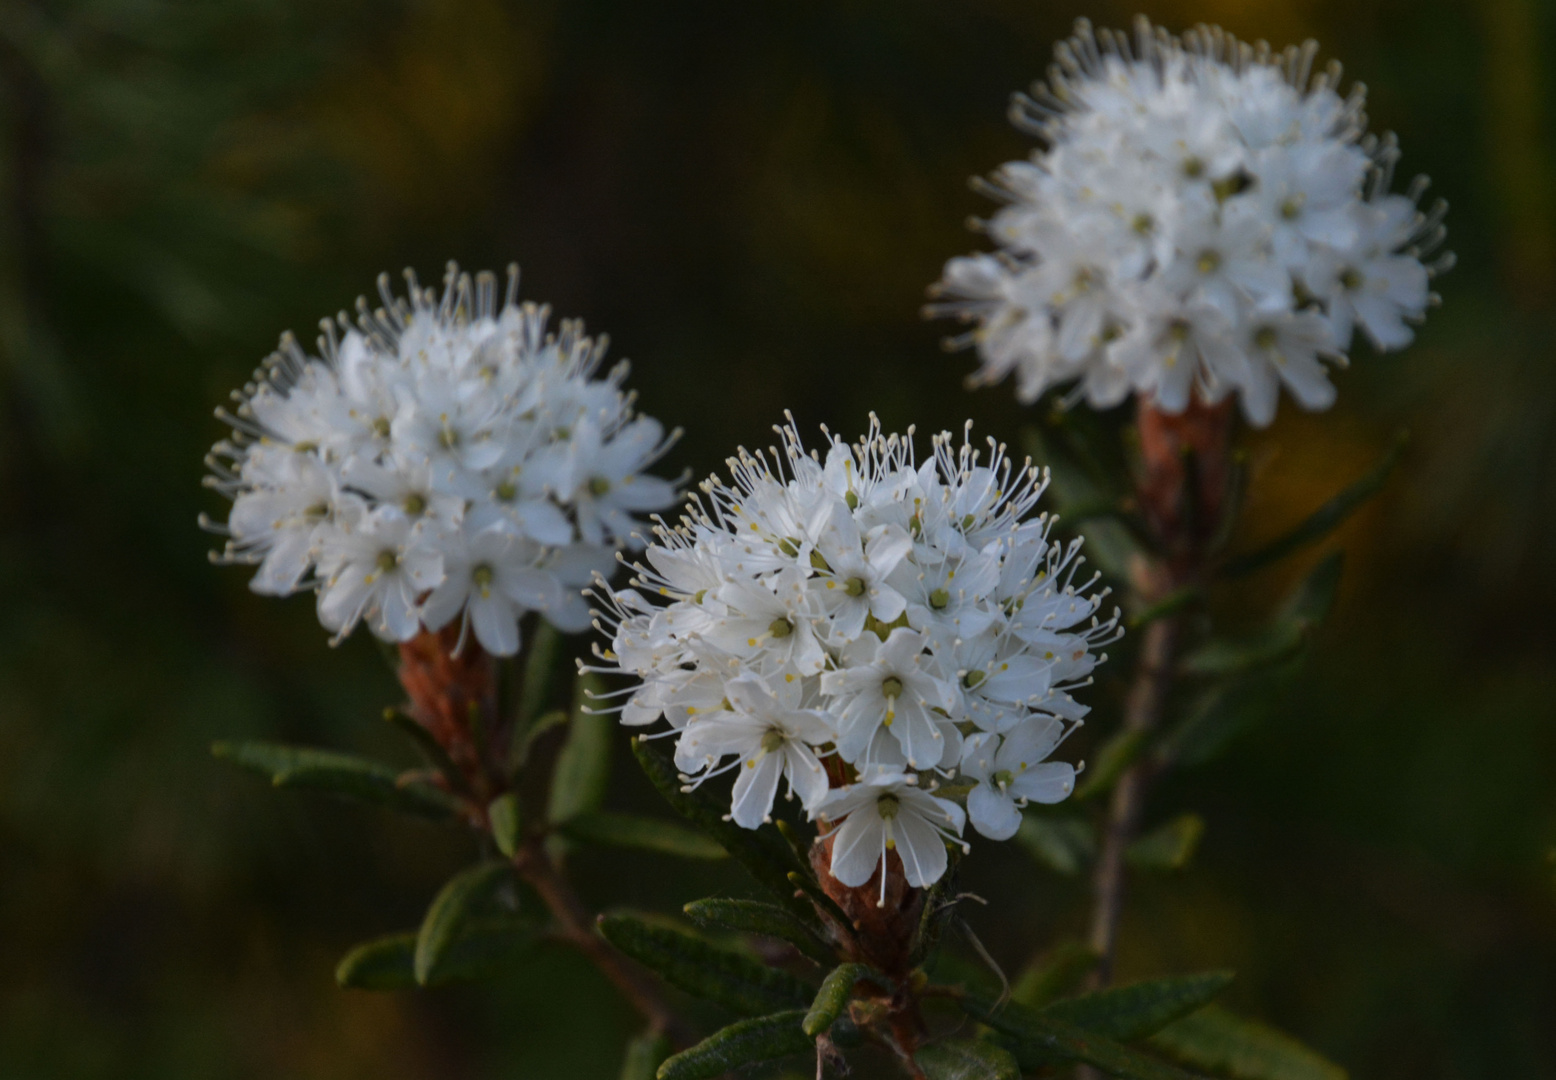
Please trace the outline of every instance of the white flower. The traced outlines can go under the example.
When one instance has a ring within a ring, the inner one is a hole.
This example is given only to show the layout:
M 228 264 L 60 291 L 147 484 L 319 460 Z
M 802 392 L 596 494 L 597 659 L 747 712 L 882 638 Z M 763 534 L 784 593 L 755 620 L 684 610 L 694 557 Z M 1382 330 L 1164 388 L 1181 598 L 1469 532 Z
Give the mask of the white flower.
M 633 514 L 669 506 L 676 494 L 670 482 L 643 473 L 674 441 L 653 418 L 634 415 L 622 386 L 625 364 L 597 376 L 604 349 L 572 322 L 548 334 L 549 310 L 517 302 L 517 268 L 512 268 L 500 308 L 493 274 L 462 275 L 451 264 L 441 293 L 421 288 L 408 272 L 409 297 L 396 298 L 380 278 L 381 309 L 360 305 L 358 323 L 326 324 L 318 358 L 305 353 L 289 334 L 241 394 L 235 414 L 218 411 L 235 429 L 209 456 L 210 484 L 235 501 L 226 525 L 203 524 L 230 537 L 219 561 L 259 565 L 250 587 L 275 596 L 318 587 L 320 620 L 340 638 L 365 618 L 375 634 L 398 642 L 459 619 L 487 651 L 506 656 L 519 650 L 519 620 L 538 611 L 561 630 L 584 630 L 590 617 L 578 589 L 609 569 L 639 524 Z
M 968 737 L 963 747 L 962 772 L 977 782 L 967 799 L 968 814 L 977 832 L 992 839 L 1006 840 L 1017 833 L 1021 819 L 1020 808 L 1029 800 L 1047 804 L 1062 801 L 1073 789 L 1076 770 L 1070 763 L 1045 761 L 1072 728 L 1066 728 L 1062 721 L 1047 717 L 1032 717 L 1004 736 L 982 733 Z
M 627 674 L 640 682 L 619 707 L 623 723 L 643 727 L 664 718 L 677 738 L 676 762 L 697 783 L 738 768 L 730 812 L 737 823 L 753 828 L 767 817 L 781 776 L 814 814 L 824 794 L 834 820 L 849 812 L 846 793 L 875 790 L 846 779 L 892 774 L 903 784 L 953 773 L 963 760 L 964 731 L 1070 730 L 1086 714 L 1070 694 L 1088 681 L 1100 647 L 1117 637 L 1117 617 L 1097 618 L 1105 593 L 1076 580 L 1080 547 L 1051 543 L 1047 516 L 1030 516 L 1047 480 L 1027 463 L 1017 468 L 991 440 L 986 452 L 942 433 L 924 462 L 917 461 L 911 439 L 883 434 L 873 418 L 868 436 L 852 446 L 829 434 L 824 452 L 807 453 L 792 423 L 782 429 L 777 460 L 742 452 L 730 461 L 732 484 L 710 477 L 677 524 L 659 523 L 629 588 L 615 593 L 597 582 L 598 625 L 610 642 L 595 670 Z M 910 881 L 933 881 L 946 866 L 914 833 Z M 861 813 L 838 842 L 849 852 L 870 816 Z M 924 813 L 939 802 L 914 787 L 904 799 Z M 828 794 L 818 776 L 842 785 Z
M 780 779 L 787 779 L 790 789 L 807 808 L 816 806 L 827 793 L 827 777 L 812 747 L 830 741 L 832 735 L 830 719 L 823 711 L 799 708 L 801 689 L 796 683 L 779 679 L 772 685 L 757 676 L 735 677 L 724 686 L 731 709 L 702 715 L 689 722 L 677 747 L 677 765 L 691 772 L 700 767 L 712 776 L 719 759 L 733 754 L 738 772 L 733 791 L 732 820 L 746 828 L 755 828 L 768 819 Z
M 1426 182 L 1417 179 L 1406 196 L 1388 193 L 1399 152 L 1393 138 L 1366 135 L 1361 88 L 1340 97 L 1331 71 L 1312 75 L 1313 43 L 1276 54 L 1250 49 L 1216 28 L 1200 28 L 1176 39 L 1141 20 L 1132 39 L 1078 22 L 1075 36 L 1059 47 L 1050 82 L 1012 100 L 1011 120 L 1046 144 L 1027 161 L 1002 165 L 986 187 L 1004 204 L 983 228 L 1001 253 L 950 259 L 927 312 L 977 324 L 951 344 L 976 347 L 982 364 L 971 382 L 988 385 L 1014 373 L 1018 398 L 1029 403 L 1053 386 L 1071 382 L 1094 407 L 1111 407 L 1133 390 L 1169 413 L 1183 410 L 1195 394 L 1210 403 L 1236 392 L 1251 423 L 1269 424 L 1283 383 L 1305 409 L 1325 409 L 1334 399 L 1321 359 L 1343 364 L 1357 324 L 1378 351 L 1404 347 L 1433 300 L 1429 279 L 1453 265 L 1449 253 L 1424 262 L 1443 240 L 1444 203 L 1423 214 L 1417 206 Z
M 881 867 L 881 900 L 884 904 L 887 855 L 894 850 L 901 859 L 907 884 L 920 889 L 937 881 L 948 867 L 947 841 L 958 842 L 967 817 L 959 805 L 932 795 L 916 786 L 914 777 L 898 772 L 879 772 L 848 787 L 832 791 L 817 805 L 813 816 L 830 821 L 843 820 L 835 827 L 830 869 L 833 876 L 848 887 L 861 887 Z

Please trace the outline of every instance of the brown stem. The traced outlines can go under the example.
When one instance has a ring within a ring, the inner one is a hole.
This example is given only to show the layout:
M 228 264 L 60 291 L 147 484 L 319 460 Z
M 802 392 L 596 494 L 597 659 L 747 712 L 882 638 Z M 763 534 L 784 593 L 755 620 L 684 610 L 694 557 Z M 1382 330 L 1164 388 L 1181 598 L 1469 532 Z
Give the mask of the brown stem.
M 1208 539 L 1218 531 L 1224 513 L 1233 419 L 1231 399 L 1211 406 L 1194 399 L 1181 413 L 1166 414 L 1144 399 L 1138 405 L 1141 466 L 1135 492 L 1162 555 L 1142 561 L 1135 569 L 1133 588 L 1136 604 L 1143 609 L 1178 588 L 1202 580 Z M 1094 876 L 1094 908 L 1089 940 L 1100 959 L 1091 979 L 1096 986 L 1106 985 L 1111 978 L 1126 877 L 1125 853 L 1139 828 L 1146 790 L 1152 778 L 1151 757 L 1144 755 L 1117 780 L 1112 792 Z M 1137 665 L 1125 706 L 1123 731 L 1145 737 L 1160 726 L 1181 634 L 1181 619 L 1169 615 L 1146 626 Z
M 1100 958 L 1092 976 L 1095 986 L 1104 986 L 1110 981 L 1125 887 L 1125 852 L 1138 829 L 1145 792 L 1151 778 L 1148 764 L 1143 760 L 1124 772 L 1112 791 L 1101 849 L 1094 873 L 1094 907 L 1089 943 Z M 1179 621 L 1170 616 L 1150 624 L 1145 631 L 1138 664 L 1126 703 L 1123 730 L 1148 734 L 1159 725 L 1168 688 L 1179 635 Z
M 542 843 L 533 843 L 517 853 L 513 862 L 519 872 L 541 898 L 555 919 L 562 936 L 582 953 L 622 993 L 653 1029 L 664 1034 L 680 1050 L 697 1042 L 696 1033 L 674 1013 L 665 999 L 656 979 L 633 964 L 596 933 L 592 917 L 566 879 L 547 855 Z

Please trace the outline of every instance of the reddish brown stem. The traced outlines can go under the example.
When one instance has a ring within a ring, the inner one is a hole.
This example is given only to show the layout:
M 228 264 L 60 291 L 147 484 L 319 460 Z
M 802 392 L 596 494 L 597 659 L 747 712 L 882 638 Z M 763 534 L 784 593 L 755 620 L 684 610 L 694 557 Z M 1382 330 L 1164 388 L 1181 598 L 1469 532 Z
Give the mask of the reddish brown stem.
M 1138 830 L 1145 793 L 1150 780 L 1148 765 L 1144 761 L 1127 769 L 1115 784 L 1109 805 L 1099 857 L 1094 871 L 1094 905 L 1089 944 L 1100 958 L 1092 977 L 1096 986 L 1104 986 L 1110 982 L 1125 888 L 1125 853 Z M 1169 616 L 1146 627 L 1138 664 L 1126 703 L 1124 725 L 1126 731 L 1147 734 L 1158 726 L 1169 687 L 1179 631 L 1179 621 Z
M 1138 500 L 1162 554 L 1142 561 L 1134 570 L 1133 592 L 1136 609 L 1144 609 L 1180 587 L 1201 582 L 1209 538 L 1216 535 L 1225 507 L 1233 418 L 1231 400 L 1208 406 L 1195 399 L 1182 413 L 1168 414 L 1141 400 L 1138 411 L 1141 464 L 1136 486 Z M 1152 777 L 1151 759 L 1147 754 L 1124 772 L 1113 787 L 1094 876 L 1094 907 L 1089 941 L 1101 959 L 1092 976 L 1094 985 L 1106 985 L 1111 979 L 1126 879 L 1125 853 L 1140 827 L 1144 797 Z M 1181 634 L 1181 619 L 1169 615 L 1149 624 L 1144 630 L 1136 669 L 1125 706 L 1123 731 L 1148 737 L 1161 723 Z
M 522 849 L 514 859 L 516 868 L 544 902 L 555 920 L 562 937 L 579 950 L 621 992 L 652 1028 L 666 1035 L 677 1048 L 685 1048 L 697 1040 L 695 1032 L 677 1017 L 666 1001 L 657 980 L 611 947 L 594 929 L 594 920 L 566 879 L 560 873 L 539 842 Z

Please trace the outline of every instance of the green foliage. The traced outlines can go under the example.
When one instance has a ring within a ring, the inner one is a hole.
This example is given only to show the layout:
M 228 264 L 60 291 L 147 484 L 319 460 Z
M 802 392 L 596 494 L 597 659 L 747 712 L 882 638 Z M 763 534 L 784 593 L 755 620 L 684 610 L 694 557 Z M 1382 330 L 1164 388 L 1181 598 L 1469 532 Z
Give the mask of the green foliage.
M 695 1046 L 666 1060 L 657 1071 L 658 1080 L 711 1080 L 739 1067 L 773 1060 L 795 1054 L 813 1052 L 812 1040 L 801 1028 L 803 1010 L 792 1010 L 735 1022 Z
M 619 1080 L 654 1080 L 660 1066 L 670 1056 L 671 1046 L 669 1039 L 662 1033 L 651 1030 L 633 1037 L 628 1043 L 621 1070 Z
M 627 814 L 596 810 L 578 813 L 559 824 L 558 831 L 570 840 L 599 845 L 639 849 L 682 858 L 716 860 L 728 857 L 728 853 L 716 842 L 704 834 L 669 821 Z
M 686 992 L 717 1003 L 744 1015 L 757 1015 L 778 1009 L 803 1007 L 811 1001 L 813 990 L 790 974 L 765 965 L 741 953 L 716 946 L 690 934 L 623 913 L 600 915 L 598 926 L 602 934 L 620 950 Z
M 548 819 L 553 825 L 566 822 L 578 814 L 599 809 L 604 800 L 609 780 L 611 743 L 616 726 L 611 716 L 589 712 L 593 694 L 601 693 L 602 684 L 596 675 L 583 674 L 576 680 L 568 737 L 558 756 L 552 776 L 549 796 Z
M 417 984 L 427 986 L 438 978 L 442 966 L 456 943 L 463 935 L 472 917 L 491 901 L 498 890 L 513 880 L 513 867 L 505 861 L 493 860 L 472 866 L 448 881 L 430 905 L 418 933 L 414 957 L 414 973 Z
M 546 619 L 538 619 L 524 645 L 524 664 L 515 717 L 518 730 L 528 730 L 542 714 L 550 697 L 556 665 L 556 658 L 560 650 L 561 635 Z
M 384 710 L 384 719 L 406 736 L 430 767 L 443 776 L 450 786 L 464 794 L 470 794 L 465 776 L 429 731 L 413 717 L 398 709 L 389 708 Z
M 1057 1017 L 1039 1013 L 1013 1002 L 1007 1002 L 1002 1005 L 976 994 L 965 994 L 958 999 L 964 1011 L 1006 1037 L 1004 1041 L 1025 1071 L 1051 1064 L 1077 1062 L 1088 1064 L 1108 1074 L 1130 1080 L 1192 1080 L 1187 1073 Z
M 725 819 L 729 805 L 704 788 L 686 791 L 670 756 L 647 739 L 635 738 L 632 742 L 633 753 L 654 786 L 678 814 L 700 829 L 737 861 L 796 916 L 809 925 L 820 926 L 815 910 L 808 901 L 794 896 L 796 883 L 788 875 L 793 874 L 811 885 L 807 867 L 802 866 L 786 840 L 775 829 L 746 830 Z
M 1187 867 L 1196 852 L 1205 828 L 1204 819 L 1196 813 L 1189 812 L 1179 815 L 1134 840 L 1125 850 L 1125 859 L 1137 869 L 1162 871 L 1181 870 Z
M 517 792 L 507 792 L 495 798 L 488 806 L 487 816 L 493 839 L 499 851 L 510 860 L 517 852 L 522 838 L 522 810 Z
M 1011 1000 L 1030 1008 L 1039 1009 L 1074 989 L 1098 963 L 1101 956 L 1086 943 L 1068 939 L 1058 944 L 1027 967 L 1017 978 L 1011 987 Z
M 1172 1022 L 1208 1004 L 1233 980 L 1232 973 L 1223 971 L 1156 979 L 1108 989 L 1054 1003 L 1042 1010 L 1041 1016 L 1063 1020 L 1090 1031 L 1123 1042 L 1130 1042 L 1153 1034 Z
M 769 903 L 743 899 L 709 898 L 686 904 L 683 910 L 693 922 L 702 927 L 715 927 L 747 933 L 763 935 L 790 943 L 805 956 L 823 965 L 835 963 L 834 952 L 809 924 L 797 918 L 785 908 Z
M 1130 630 L 1136 630 L 1167 616 L 1176 614 L 1204 599 L 1204 589 L 1195 583 L 1177 588 L 1153 603 L 1147 605 L 1128 617 L 1127 624 Z
M 1267 627 L 1258 634 L 1239 640 L 1213 639 L 1183 659 L 1179 667 L 1185 674 L 1224 677 L 1275 666 L 1299 653 L 1332 607 L 1343 567 L 1343 553 L 1335 552 L 1320 562 L 1303 580 L 1282 605 Z
M 919 1050 L 914 1056 L 914 1061 L 928 1080 L 1019 1080 L 1021 1069 L 1015 1057 L 1001 1047 L 990 1041 L 970 1039 L 952 1039 L 934 1043 Z
M 1383 487 L 1389 475 L 1402 457 L 1409 440 L 1408 432 L 1399 431 L 1384 455 L 1366 474 L 1334 496 L 1290 531 L 1258 549 L 1228 560 L 1220 570 L 1224 577 L 1240 577 L 1274 563 L 1329 535 Z
M 1149 733 L 1139 730 L 1123 730 L 1111 737 L 1099 750 L 1095 761 L 1087 766 L 1084 782 L 1077 787 L 1073 797 L 1078 801 L 1085 801 L 1110 791 L 1119 778 L 1138 758 L 1147 744 Z
M 1246 665 L 1228 664 L 1224 669 L 1231 674 L 1204 692 L 1187 716 L 1166 734 L 1157 750 L 1158 760 L 1192 766 L 1212 759 L 1241 733 L 1266 721 L 1293 682 L 1306 656 L 1305 644 L 1313 629 L 1326 617 L 1336 594 L 1343 565 L 1343 554 L 1337 551 L 1318 563 L 1283 603 L 1266 632 L 1266 640 L 1300 639 L 1298 649 L 1252 650 L 1265 662 Z M 1230 650 L 1216 650 L 1211 656 L 1229 657 Z
M 814 1037 L 825 1033 L 845 1011 L 854 994 L 856 983 L 868 980 L 889 991 L 892 987 L 891 981 L 866 963 L 845 963 L 834 969 L 825 977 L 810 1006 L 802 1025 L 806 1034 Z
M 341 960 L 336 970 L 336 981 L 342 988 L 381 991 L 403 990 L 485 980 L 510 967 L 527 953 L 537 939 L 536 926 L 511 918 L 486 916 L 468 921 L 424 985 L 416 980 L 415 961 L 418 933 L 414 930 L 390 935 L 356 946 Z
M 315 790 L 437 820 L 454 820 L 461 815 L 460 801 L 438 788 L 409 779 L 391 767 L 354 755 L 331 751 L 256 741 L 239 743 L 221 742 L 212 745 L 213 756 L 269 777 L 274 787 Z
M 1218 1006 L 1209 1006 L 1171 1024 L 1150 1038 L 1150 1045 L 1185 1065 L 1236 1080 L 1346 1080 L 1346 1071 L 1295 1039 L 1263 1023 L 1239 1017 Z
M 1016 838 L 1023 848 L 1039 862 L 1053 871 L 1066 876 L 1074 876 L 1095 857 L 1096 849 L 1095 829 L 1089 821 L 1083 818 L 1050 813 L 1030 812 L 1025 814 Z

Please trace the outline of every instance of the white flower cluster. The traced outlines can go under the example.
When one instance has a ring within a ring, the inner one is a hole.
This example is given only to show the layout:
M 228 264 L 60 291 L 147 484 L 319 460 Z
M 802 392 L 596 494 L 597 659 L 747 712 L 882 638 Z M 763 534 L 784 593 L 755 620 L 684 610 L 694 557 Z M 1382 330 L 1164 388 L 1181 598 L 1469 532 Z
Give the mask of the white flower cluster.
M 217 411 L 235 430 L 212 450 L 208 483 L 234 499 L 226 525 L 206 525 L 230 537 L 218 561 L 258 565 L 251 588 L 275 596 L 316 588 L 319 619 L 340 640 L 363 619 L 384 640 L 401 641 L 459 620 L 491 654 L 510 655 L 519 649 L 519 618 L 534 610 L 565 631 L 588 627 L 588 610 L 578 590 L 612 562 L 636 525 L 632 513 L 668 507 L 677 495 L 672 483 L 643 473 L 674 441 L 655 419 L 634 414 L 631 397 L 622 391 L 625 362 L 596 377 L 607 342 L 586 337 L 581 323 L 567 322 L 548 335 L 549 308 L 517 303 L 518 269 L 511 266 L 501 309 L 495 274 L 462 275 L 451 263 L 441 292 L 422 288 L 408 271 L 408 299 L 391 294 L 387 274 L 378 279 L 383 306 L 373 312 L 359 299 L 357 320 L 324 321 L 319 357 L 307 355 L 289 334 L 237 398 L 236 412 Z
M 792 422 L 779 430 L 783 448 L 729 460 L 733 486 L 711 477 L 677 525 L 660 522 L 630 588 L 613 593 L 597 582 L 602 632 L 612 639 L 600 669 L 641 679 L 620 710 L 623 723 L 641 727 L 665 718 L 678 739 L 675 760 L 690 784 L 735 770 L 731 818 L 748 829 L 768 820 L 781 779 L 812 816 L 837 828 L 831 872 L 849 887 L 863 885 L 893 848 L 914 887 L 938 880 L 948 864 L 945 840 L 959 838 L 968 813 L 977 831 L 1000 840 L 1016 833 L 1025 801 L 1058 802 L 1071 791 L 1074 767 L 1045 760 L 1087 712 L 1068 692 L 1088 681 L 1101 645 L 1116 638 L 1117 615 L 1100 622 L 1096 614 L 1105 594 L 1075 583 L 1080 542 L 1062 545 L 1050 540 L 1051 516 L 1028 517 L 1047 481 L 1029 462 L 1017 469 L 991 439 L 987 459 L 969 441 L 937 436 L 930 459 L 917 464 L 911 437 L 883 436 L 874 417 L 867 437 L 852 446 L 829 434 L 825 455 L 805 452 Z M 964 807 L 932 791 L 959 772 Z
M 1339 64 L 1313 76 L 1314 42 L 1273 55 L 1264 43 L 1249 46 L 1210 26 L 1176 38 L 1141 19 L 1133 39 L 1078 22 L 1076 35 L 1058 47 L 1048 83 L 1013 98 L 1011 120 L 1047 143 L 1028 160 L 1005 164 L 982 189 L 1005 204 L 983 227 L 1001 250 L 950 260 L 926 313 L 955 316 L 979 326 L 948 344 L 977 347 L 982 365 L 973 382 L 993 383 L 1015 371 L 1019 398 L 1029 403 L 1053 385 L 1078 379 L 1077 391 L 1096 407 L 1109 407 L 1137 391 L 1168 412 L 1180 412 L 1196 392 L 1209 403 L 1236 391 L 1250 423 L 1270 423 L 1282 383 L 1304 408 L 1325 409 L 1336 395 L 1321 359 L 1343 363 L 1357 325 L 1379 351 L 1404 347 L 1431 302 L 1429 278 L 1452 265 L 1451 254 L 1422 263 L 1444 238 L 1442 202 L 1425 214 L 1416 209 L 1427 182 L 1419 177 L 1405 195 L 1389 193 L 1398 152 L 1394 138 L 1366 135 L 1363 86 L 1339 96 Z

